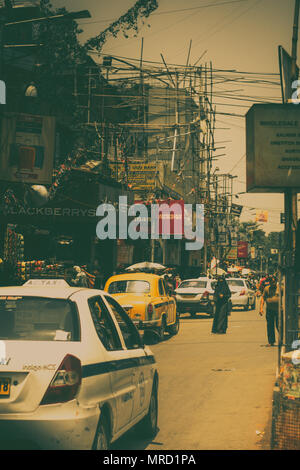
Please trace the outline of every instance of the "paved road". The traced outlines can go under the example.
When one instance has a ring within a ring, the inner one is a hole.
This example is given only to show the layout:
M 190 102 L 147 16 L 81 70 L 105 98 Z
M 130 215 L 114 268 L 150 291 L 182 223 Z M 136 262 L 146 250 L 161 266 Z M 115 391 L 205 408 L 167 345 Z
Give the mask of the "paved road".
M 159 405 L 159 431 L 153 442 L 142 441 L 136 431 L 132 431 L 114 444 L 114 449 L 180 450 L 234 450 L 269 449 L 269 440 L 272 400 L 272 390 L 274 385 L 277 362 L 277 347 L 266 348 L 266 319 L 259 317 L 257 311 L 247 311 L 233 310 L 229 320 L 229 327 L 226 335 L 211 335 L 212 320 L 206 315 L 199 314 L 193 319 L 186 315 L 182 316 L 179 334 L 151 347 L 158 363 L 160 374 Z

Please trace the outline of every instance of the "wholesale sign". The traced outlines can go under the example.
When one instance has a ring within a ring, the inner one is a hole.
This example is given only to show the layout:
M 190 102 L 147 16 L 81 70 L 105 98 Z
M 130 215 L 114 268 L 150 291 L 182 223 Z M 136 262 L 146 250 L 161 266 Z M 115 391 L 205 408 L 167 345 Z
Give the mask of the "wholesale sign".
M 293 104 L 254 104 L 246 115 L 246 144 L 247 166 L 247 191 L 258 192 L 284 192 L 286 188 L 300 188 L 300 106 Z
M 55 148 L 55 118 L 48 116 L 40 116 L 25 114 L 6 113 L 2 119 L 1 136 L 1 146 L 2 150 L 0 158 L 0 171 L 2 180 L 13 182 L 22 182 L 40 184 L 52 184 L 53 163 Z

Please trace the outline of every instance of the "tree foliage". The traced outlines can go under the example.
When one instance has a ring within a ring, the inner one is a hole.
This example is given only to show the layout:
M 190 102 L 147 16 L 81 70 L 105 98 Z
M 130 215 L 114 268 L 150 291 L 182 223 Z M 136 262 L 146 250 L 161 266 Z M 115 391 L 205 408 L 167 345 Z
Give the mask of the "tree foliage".
M 141 20 L 143 25 L 144 23 L 143 18 L 147 18 L 154 11 L 158 8 L 158 0 L 138 0 L 129 10 L 116 21 L 114 22 L 107 28 L 95 37 L 90 39 L 86 42 L 85 46 L 89 48 L 94 48 L 100 51 L 105 43 L 109 37 L 116 37 L 120 31 L 121 31 L 126 38 L 128 37 L 128 31 L 133 30 L 137 33 L 139 28 L 138 25 L 139 20 Z

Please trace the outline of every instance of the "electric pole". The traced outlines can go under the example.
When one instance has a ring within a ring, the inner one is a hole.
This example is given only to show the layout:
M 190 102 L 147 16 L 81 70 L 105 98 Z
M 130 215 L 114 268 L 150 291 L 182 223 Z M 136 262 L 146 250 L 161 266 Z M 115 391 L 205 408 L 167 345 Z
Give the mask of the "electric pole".
M 285 268 L 285 348 L 290 351 L 293 340 L 298 338 L 298 322 L 295 293 L 296 289 L 295 275 L 294 271 L 296 243 L 297 211 L 297 192 L 291 188 L 286 188 L 284 194 L 285 220 L 285 258 L 284 262 Z M 291 78 L 292 82 L 290 87 L 291 93 L 290 98 L 292 98 L 292 83 L 298 79 L 296 63 L 297 59 L 298 28 L 299 16 L 300 0 L 295 0 L 295 4 L 292 41 L 292 68 Z

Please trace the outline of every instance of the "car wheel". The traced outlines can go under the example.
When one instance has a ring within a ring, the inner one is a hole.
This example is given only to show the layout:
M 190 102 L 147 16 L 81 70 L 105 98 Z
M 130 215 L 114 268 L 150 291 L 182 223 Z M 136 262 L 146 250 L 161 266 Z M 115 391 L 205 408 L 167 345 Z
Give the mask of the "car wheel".
M 168 330 L 171 335 L 173 336 L 177 334 L 178 334 L 180 325 L 179 319 L 178 315 L 175 323 L 175 324 L 170 326 Z
M 158 399 L 157 388 L 156 383 L 154 383 L 150 400 L 149 409 L 147 415 L 144 417 L 139 426 L 142 434 L 146 437 L 151 438 L 155 436 L 157 431 L 158 411 Z
M 95 437 L 93 446 L 93 450 L 108 450 L 109 448 L 109 437 L 108 425 L 106 419 L 102 416 L 99 421 Z
M 166 329 L 166 322 L 165 317 L 162 318 L 161 327 L 160 325 L 158 332 L 160 342 L 161 341 L 165 340 L 164 339 L 164 337 Z
M 245 304 L 244 309 L 245 311 L 249 310 L 249 305 L 250 307 L 249 301 L 248 299 L 246 306 Z

